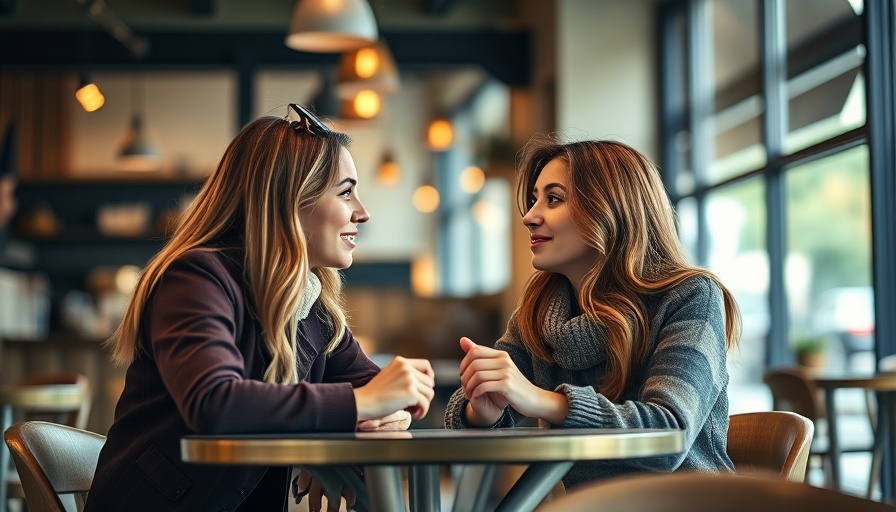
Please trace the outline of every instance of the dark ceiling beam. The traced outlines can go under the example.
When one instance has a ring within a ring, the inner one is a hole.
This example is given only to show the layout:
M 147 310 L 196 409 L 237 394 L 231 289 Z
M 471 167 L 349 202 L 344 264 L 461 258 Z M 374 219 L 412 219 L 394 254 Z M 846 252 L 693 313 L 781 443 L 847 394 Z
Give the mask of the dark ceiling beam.
M 0 16 L 10 16 L 15 12 L 17 4 L 17 0 L 0 0 Z
M 76 70 L 86 66 L 96 69 L 191 69 L 239 67 L 239 58 L 249 58 L 258 67 L 308 68 L 337 65 L 339 55 L 298 52 L 285 47 L 283 32 L 216 31 L 212 32 L 163 32 L 141 31 L 141 35 L 151 43 L 151 50 L 137 63 L 124 47 L 104 32 L 58 31 L 28 31 L 0 30 L 0 68 L 39 71 Z M 531 34 L 525 31 L 490 32 L 453 32 L 382 32 L 381 36 L 387 41 L 397 65 L 405 69 L 442 69 L 454 67 L 479 66 L 491 73 L 495 78 L 511 86 L 526 86 L 530 84 L 531 52 Z M 84 47 L 81 39 L 86 37 L 90 55 L 83 55 L 79 49 Z
M 189 0 L 189 13 L 195 18 L 211 18 L 215 13 L 215 0 Z
M 434 16 L 440 16 L 444 15 L 449 11 L 453 4 L 455 0 L 427 0 L 425 11 L 427 15 Z

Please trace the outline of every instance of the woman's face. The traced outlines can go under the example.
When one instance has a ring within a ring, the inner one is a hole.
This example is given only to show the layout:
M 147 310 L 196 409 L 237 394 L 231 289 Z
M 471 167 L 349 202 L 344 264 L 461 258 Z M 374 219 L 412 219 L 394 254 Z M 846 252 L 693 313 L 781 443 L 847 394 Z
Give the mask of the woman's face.
M 578 290 L 585 275 L 598 257 L 598 249 L 588 246 L 577 229 L 569 207 L 568 199 L 571 192 L 570 175 L 566 163 L 560 159 L 553 159 L 543 168 L 536 181 L 532 194 L 533 204 L 523 217 L 523 221 L 530 233 L 530 239 L 533 267 L 542 271 L 558 273 L 567 277 L 574 287 Z
M 339 176 L 336 182 L 316 204 L 300 210 L 299 215 L 302 228 L 308 244 L 309 268 L 327 267 L 341 269 L 349 267 L 353 262 L 352 251 L 355 246 L 355 238 L 358 224 L 366 222 L 369 218 L 369 214 L 357 195 L 357 171 L 348 149 L 341 148 L 339 164 Z

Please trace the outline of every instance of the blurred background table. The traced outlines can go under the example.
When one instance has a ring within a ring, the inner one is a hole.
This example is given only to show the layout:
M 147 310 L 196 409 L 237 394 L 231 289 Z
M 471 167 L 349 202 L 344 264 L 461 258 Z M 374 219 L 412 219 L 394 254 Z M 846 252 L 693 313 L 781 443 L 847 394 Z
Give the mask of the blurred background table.
M 853 388 L 860 388 L 874 393 L 877 401 L 877 415 L 874 440 L 876 452 L 889 455 L 883 457 L 880 483 L 881 489 L 881 501 L 892 502 L 896 488 L 896 473 L 893 462 L 893 449 L 896 445 L 894 422 L 896 424 L 896 373 L 880 373 L 872 375 L 850 375 L 834 376 L 818 375 L 813 378 L 814 384 L 824 392 L 830 444 L 829 450 L 831 461 L 831 477 L 833 488 L 840 490 L 840 451 L 838 442 L 837 415 L 835 401 L 835 393 L 838 389 Z

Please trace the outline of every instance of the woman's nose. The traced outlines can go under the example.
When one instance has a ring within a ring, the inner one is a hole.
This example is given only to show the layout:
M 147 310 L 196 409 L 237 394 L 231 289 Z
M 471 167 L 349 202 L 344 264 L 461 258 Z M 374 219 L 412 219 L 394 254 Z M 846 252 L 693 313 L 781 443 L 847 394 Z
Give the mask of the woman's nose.
M 535 205 L 533 205 L 526 213 L 522 218 L 522 220 L 525 226 L 532 226 L 541 224 L 542 219 Z
M 364 205 L 359 200 L 358 207 L 355 211 L 353 218 L 353 222 L 358 223 L 358 224 L 367 222 L 369 220 L 370 216 Z

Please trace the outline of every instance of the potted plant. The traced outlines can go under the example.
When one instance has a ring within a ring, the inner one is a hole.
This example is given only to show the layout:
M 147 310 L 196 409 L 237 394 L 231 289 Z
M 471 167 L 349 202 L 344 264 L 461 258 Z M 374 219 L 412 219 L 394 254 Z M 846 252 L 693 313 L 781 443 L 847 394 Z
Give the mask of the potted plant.
M 813 336 L 800 336 L 793 339 L 792 343 L 792 347 L 798 363 L 802 366 L 810 368 L 820 368 L 824 366 L 825 362 L 826 342 L 823 337 Z

